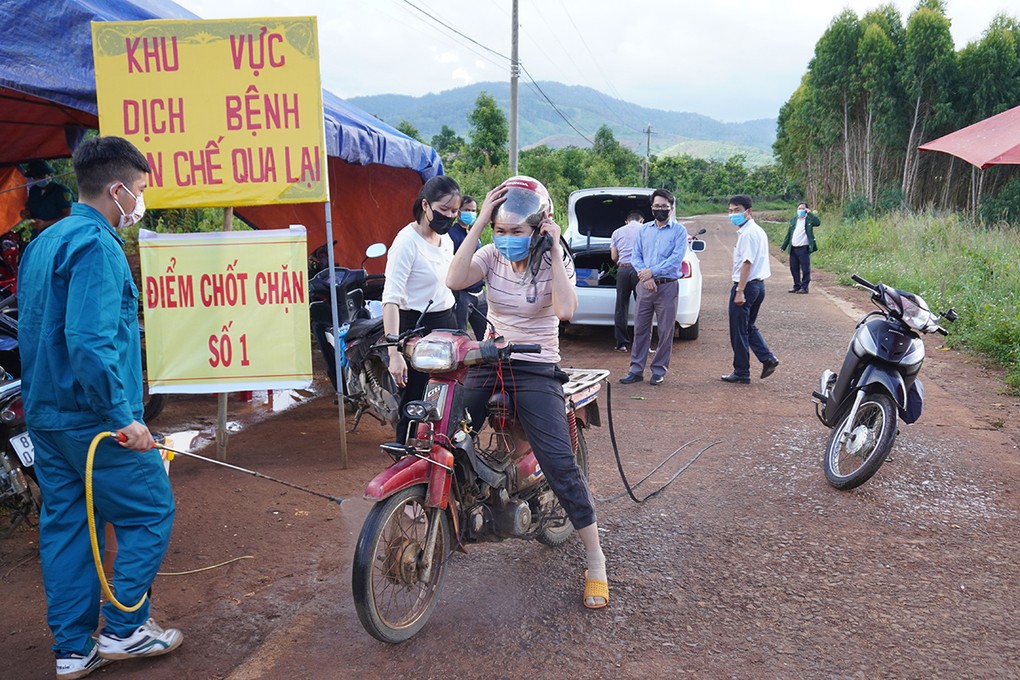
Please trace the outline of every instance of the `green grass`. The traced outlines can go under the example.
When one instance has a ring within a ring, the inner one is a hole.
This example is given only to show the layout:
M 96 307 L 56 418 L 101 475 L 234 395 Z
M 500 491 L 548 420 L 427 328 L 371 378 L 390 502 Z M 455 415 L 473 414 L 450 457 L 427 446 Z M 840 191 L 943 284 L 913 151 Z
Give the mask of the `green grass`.
M 1013 393 L 1020 393 L 1020 237 L 1016 231 L 989 229 L 959 215 L 893 213 L 850 223 L 822 215 L 823 225 L 815 231 L 819 249 L 812 257 L 812 265 L 834 273 L 842 284 L 851 285 L 850 275 L 856 273 L 872 282 L 880 282 L 921 295 L 935 312 L 952 306 L 960 315 L 954 324 L 945 323 L 951 332 L 946 344 L 971 350 L 996 361 L 1007 370 L 1007 385 Z M 772 243 L 779 245 L 786 236 L 787 223 L 763 223 Z

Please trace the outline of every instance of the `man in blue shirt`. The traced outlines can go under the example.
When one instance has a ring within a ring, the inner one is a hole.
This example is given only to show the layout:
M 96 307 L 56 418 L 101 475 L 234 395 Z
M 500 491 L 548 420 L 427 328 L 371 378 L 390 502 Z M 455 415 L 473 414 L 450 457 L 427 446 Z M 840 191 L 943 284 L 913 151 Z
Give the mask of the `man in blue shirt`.
M 166 553 L 175 508 L 169 482 L 151 434 L 142 420 L 142 388 L 137 291 L 116 229 L 134 224 L 143 216 L 148 167 L 145 157 L 128 141 L 117 137 L 94 137 L 83 142 L 73 156 L 81 198 L 71 209 L 71 215 L 48 228 L 28 245 L 19 270 L 19 337 L 23 368 L 23 393 L 27 425 L 36 450 L 36 469 L 43 500 L 40 523 L 40 553 L 58 678 L 80 678 L 112 660 L 164 654 L 179 646 L 184 638 L 177 629 L 162 630 L 151 618 L 148 598 L 135 612 L 125 612 L 107 602 L 102 609 L 106 624 L 97 641 L 90 636 L 99 624 L 100 586 L 92 555 L 86 512 L 84 469 L 90 441 L 100 431 L 116 431 L 122 443 L 104 438 L 96 451 L 93 475 L 93 500 L 98 516 L 114 526 L 119 550 L 115 564 L 117 599 L 129 606 L 144 599 Z
M 633 244 L 638 233 L 644 225 L 644 216 L 636 210 L 628 213 L 626 225 L 615 229 L 611 236 L 611 257 L 617 265 L 616 284 L 617 298 L 614 318 L 615 328 L 615 350 L 620 351 L 629 351 L 632 341 L 628 333 L 629 309 L 631 297 L 636 295 L 638 277 L 632 262 Z
M 31 238 L 35 238 L 45 229 L 70 214 L 73 196 L 69 188 L 51 179 L 55 169 L 47 162 L 40 160 L 32 160 L 28 165 L 24 175 L 34 180 L 29 190 L 25 208 L 22 212 L 22 218 L 28 220 L 31 231 Z
M 619 382 L 629 384 L 643 380 L 643 373 L 650 349 L 653 314 L 658 328 L 658 344 L 651 365 L 650 385 L 657 386 L 662 384 L 670 362 L 682 264 L 687 249 L 688 237 L 686 228 L 675 220 L 673 213 L 675 202 L 672 193 L 664 189 L 656 189 L 651 196 L 651 209 L 654 221 L 641 228 L 634 242 L 632 257 L 632 264 L 638 275 L 638 292 L 630 370 Z
M 487 324 L 486 317 L 488 309 L 483 287 L 485 282 L 481 281 L 465 290 L 453 291 L 455 300 L 454 311 L 458 329 L 468 330 L 468 325 L 478 341 L 484 339 Z M 465 239 L 468 231 L 473 224 L 477 216 L 477 202 L 472 196 L 464 195 L 461 199 L 460 211 L 457 219 L 449 231 L 449 235 L 454 244 L 454 253 L 458 250 Z M 478 248 L 482 247 L 479 241 Z

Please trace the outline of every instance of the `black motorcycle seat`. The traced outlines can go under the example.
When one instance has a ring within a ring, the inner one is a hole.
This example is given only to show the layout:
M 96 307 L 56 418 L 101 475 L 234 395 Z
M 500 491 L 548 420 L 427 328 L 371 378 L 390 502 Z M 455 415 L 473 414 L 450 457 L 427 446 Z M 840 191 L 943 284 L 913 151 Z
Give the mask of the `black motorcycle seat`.
M 376 334 L 381 334 L 383 330 L 383 320 L 381 317 L 374 319 L 359 319 L 352 322 L 345 338 L 346 342 L 349 343 L 362 338 Z

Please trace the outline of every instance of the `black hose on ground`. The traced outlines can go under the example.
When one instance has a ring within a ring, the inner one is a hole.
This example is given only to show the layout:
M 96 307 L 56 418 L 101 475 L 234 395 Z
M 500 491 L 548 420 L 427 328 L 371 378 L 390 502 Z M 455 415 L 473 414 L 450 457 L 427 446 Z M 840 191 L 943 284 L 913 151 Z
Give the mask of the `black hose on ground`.
M 682 445 L 668 456 L 637 482 L 633 486 L 629 483 L 623 467 L 616 438 L 612 410 L 611 383 L 606 380 L 608 426 L 614 454 L 621 479 L 626 490 L 611 497 L 595 499 L 599 502 L 610 502 L 628 495 L 636 503 L 642 503 L 656 496 L 664 491 L 706 451 L 710 448 L 721 443 L 721 440 L 707 444 L 661 486 L 642 498 L 638 498 L 634 491 L 682 450 L 699 441 L 697 438 Z

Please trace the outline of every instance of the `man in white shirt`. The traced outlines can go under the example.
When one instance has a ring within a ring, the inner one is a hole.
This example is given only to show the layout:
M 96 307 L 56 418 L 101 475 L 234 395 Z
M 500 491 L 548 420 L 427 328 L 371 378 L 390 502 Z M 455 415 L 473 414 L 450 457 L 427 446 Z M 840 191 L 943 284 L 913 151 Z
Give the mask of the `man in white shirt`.
M 734 250 L 732 276 L 733 283 L 729 300 L 729 320 L 731 345 L 734 353 L 733 372 L 720 378 L 726 383 L 750 384 L 750 350 L 756 357 L 764 365 L 761 374 L 762 380 L 771 375 L 779 364 L 779 360 L 769 349 L 755 323 L 761 305 L 765 296 L 764 280 L 771 276 L 767 235 L 751 216 L 752 201 L 748 195 L 737 195 L 729 200 L 729 219 L 738 229 L 738 239 Z
M 616 284 L 615 333 L 615 350 L 626 352 L 630 350 L 631 337 L 628 331 L 629 303 L 635 294 L 638 283 L 638 276 L 631 261 L 634 241 L 639 231 L 644 225 L 644 216 L 637 210 L 630 212 L 627 217 L 627 223 L 613 231 L 611 238 L 611 257 L 617 264 Z
M 813 229 L 821 224 L 820 219 L 810 209 L 806 202 L 802 202 L 798 205 L 796 217 L 791 219 L 787 235 L 780 248 L 785 251 L 789 248 L 790 258 L 790 268 L 794 286 L 787 292 L 794 293 L 807 294 L 809 290 L 810 278 L 810 254 L 817 250 Z

